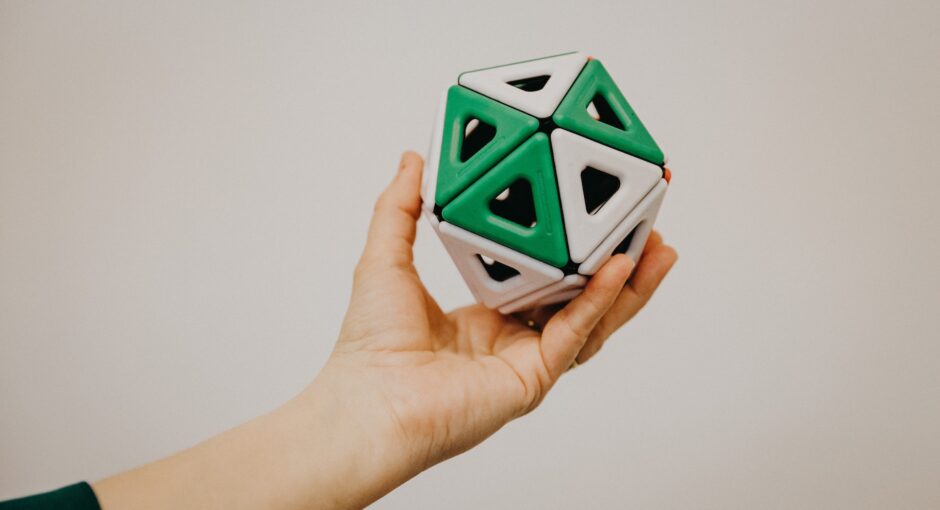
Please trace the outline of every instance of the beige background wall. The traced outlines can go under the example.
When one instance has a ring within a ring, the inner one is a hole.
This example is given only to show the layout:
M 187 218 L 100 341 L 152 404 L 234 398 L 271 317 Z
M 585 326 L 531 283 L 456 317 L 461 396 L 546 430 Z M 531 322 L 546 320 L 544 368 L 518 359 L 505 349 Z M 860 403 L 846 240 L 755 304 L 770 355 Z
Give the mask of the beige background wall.
M 373 200 L 392 174 L 401 149 L 425 149 L 438 93 L 463 70 L 579 48 L 601 58 L 670 157 L 675 176 L 658 225 L 681 254 L 676 270 L 646 311 L 612 340 L 599 358 L 565 378 L 544 406 L 473 451 L 423 474 L 374 506 L 381 509 L 624 508 L 940 508 L 940 182 L 940 3 L 924 2 L 505 2 L 350 3 L 0 2 L 0 498 L 99 477 L 178 450 L 277 405 L 300 389 L 323 363 L 334 341 Z M 455 306 L 471 299 L 441 247 L 423 223 L 416 251 L 419 269 L 444 305 Z

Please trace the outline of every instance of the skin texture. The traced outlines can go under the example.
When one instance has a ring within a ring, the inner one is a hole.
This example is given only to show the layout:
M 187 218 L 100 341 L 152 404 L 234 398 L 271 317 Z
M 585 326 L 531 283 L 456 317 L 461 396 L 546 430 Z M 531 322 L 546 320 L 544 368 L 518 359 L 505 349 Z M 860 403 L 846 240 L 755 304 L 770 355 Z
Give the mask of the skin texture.
M 583 293 L 568 304 L 542 308 L 517 316 L 505 316 L 476 304 L 444 313 L 425 289 L 412 262 L 412 249 L 421 205 L 419 192 L 423 163 L 417 153 L 405 152 L 395 177 L 377 201 L 365 249 L 354 273 L 352 297 L 334 352 L 318 376 L 300 395 L 272 412 L 178 454 L 93 484 L 104 510 L 124 508 L 362 508 L 425 469 L 477 445 L 510 421 L 533 410 L 570 366 L 587 362 L 603 345 L 606 339 L 644 306 L 676 260 L 676 252 L 654 231 L 637 266 L 625 255 L 615 256 L 592 278 Z

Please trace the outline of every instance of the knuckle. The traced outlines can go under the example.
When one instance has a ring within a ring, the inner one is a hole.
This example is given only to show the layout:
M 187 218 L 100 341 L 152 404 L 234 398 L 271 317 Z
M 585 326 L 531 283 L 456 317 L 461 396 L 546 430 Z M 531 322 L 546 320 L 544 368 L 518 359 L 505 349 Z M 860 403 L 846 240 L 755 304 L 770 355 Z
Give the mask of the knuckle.
M 573 320 L 569 314 L 563 319 L 562 323 L 569 334 L 569 337 L 575 340 L 586 337 L 589 332 L 583 322 L 579 320 Z
M 604 310 L 604 307 L 600 301 L 601 299 L 600 297 L 592 295 L 585 295 L 585 306 L 591 316 L 596 316 L 602 314 Z M 608 288 L 603 290 L 609 290 Z
M 354 282 L 359 281 L 373 272 L 375 264 L 368 255 L 363 255 L 355 267 L 353 273 Z
M 376 200 L 373 207 L 373 212 L 380 213 L 388 208 L 390 199 L 387 194 L 387 192 L 382 192 Z

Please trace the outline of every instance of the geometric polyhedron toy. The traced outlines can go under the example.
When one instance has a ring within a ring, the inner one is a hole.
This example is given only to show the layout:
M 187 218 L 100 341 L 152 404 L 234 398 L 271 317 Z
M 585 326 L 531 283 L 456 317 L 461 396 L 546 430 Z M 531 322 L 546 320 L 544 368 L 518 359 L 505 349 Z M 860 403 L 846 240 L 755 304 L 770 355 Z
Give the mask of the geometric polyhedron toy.
M 423 210 L 478 302 L 506 313 L 567 301 L 580 293 L 590 277 L 615 253 L 625 253 L 638 262 L 664 196 L 669 178 L 663 154 L 600 62 L 576 52 L 462 73 L 441 99 L 422 187 Z

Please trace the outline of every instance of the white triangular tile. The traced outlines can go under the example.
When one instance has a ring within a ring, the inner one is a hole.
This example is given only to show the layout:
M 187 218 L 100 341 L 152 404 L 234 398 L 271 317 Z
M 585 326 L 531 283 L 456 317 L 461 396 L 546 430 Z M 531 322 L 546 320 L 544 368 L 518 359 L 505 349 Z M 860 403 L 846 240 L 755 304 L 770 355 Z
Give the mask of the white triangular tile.
M 662 170 L 658 166 L 570 132 L 557 128 L 551 135 L 552 147 L 570 257 L 576 264 L 584 261 L 591 253 L 649 192 L 662 177 Z M 620 182 L 619 188 L 593 215 L 586 210 L 581 174 L 588 166 L 618 178 Z
M 667 187 L 665 179 L 661 179 L 653 188 L 619 225 L 615 228 L 609 236 L 601 242 L 594 252 L 590 254 L 578 268 L 578 273 L 586 275 L 593 275 L 613 254 L 616 249 L 630 233 L 634 232 L 630 243 L 625 252 L 633 261 L 638 262 L 650 233 L 663 200 Z
M 525 295 L 562 279 L 564 275 L 561 270 L 465 230 L 446 222 L 441 222 L 437 228 L 439 236 L 462 276 L 479 302 L 490 308 L 496 308 Z M 478 255 L 482 255 L 516 270 L 519 274 L 502 281 L 495 280 L 488 274 Z
M 535 307 L 551 305 L 572 300 L 583 292 L 583 287 L 578 288 L 567 289 L 541 298 L 538 302 L 533 305 Z
M 499 311 L 504 314 L 509 314 L 535 307 L 544 300 L 555 294 L 564 293 L 576 289 L 582 289 L 588 280 L 587 278 L 581 275 L 574 274 L 566 276 L 561 280 L 520 298 L 499 308 Z
M 576 52 L 562 55 L 464 73 L 459 76 L 458 83 L 463 86 L 538 118 L 549 118 L 558 106 L 586 63 L 588 58 L 582 53 Z M 544 87 L 536 91 L 526 91 L 508 83 L 544 75 L 550 76 Z

